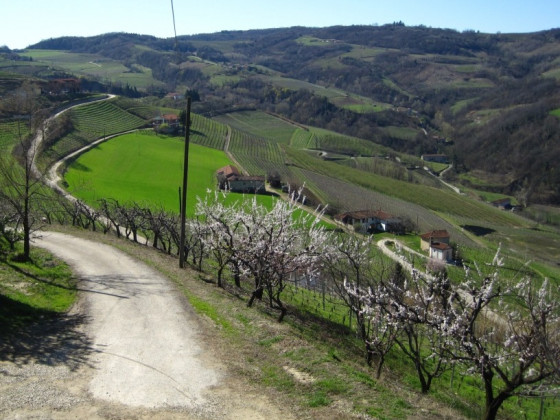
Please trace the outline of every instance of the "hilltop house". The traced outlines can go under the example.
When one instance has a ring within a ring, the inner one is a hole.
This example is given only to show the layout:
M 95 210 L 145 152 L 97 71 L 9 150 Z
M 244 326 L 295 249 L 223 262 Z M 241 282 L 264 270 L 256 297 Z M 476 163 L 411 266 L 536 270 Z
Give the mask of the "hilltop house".
M 159 116 L 152 119 L 152 125 L 154 129 L 158 130 L 162 124 L 166 124 L 168 132 L 174 132 L 178 130 L 180 126 L 179 117 L 175 114 L 166 114 Z
M 216 176 L 219 188 L 223 190 L 228 190 L 232 192 L 247 193 L 261 194 L 266 192 L 265 183 L 265 177 L 261 176 L 243 176 L 236 167 L 232 165 L 229 165 L 216 170 Z
M 366 210 L 359 211 L 347 212 L 335 216 L 335 219 L 347 225 L 353 226 L 355 230 L 365 233 L 366 232 L 379 231 L 386 232 L 391 231 L 393 226 L 397 225 L 400 221 L 399 218 L 383 211 L 379 210 L 374 211 Z
M 427 232 L 421 235 L 421 250 L 427 251 L 432 243 L 441 243 L 450 244 L 450 236 L 447 230 L 432 230 L 434 231 Z
M 421 235 L 421 249 L 428 252 L 430 257 L 440 261 L 450 261 L 453 257 L 453 250 L 450 244 L 450 234 L 445 230 L 434 230 L 429 232 L 428 232 Z

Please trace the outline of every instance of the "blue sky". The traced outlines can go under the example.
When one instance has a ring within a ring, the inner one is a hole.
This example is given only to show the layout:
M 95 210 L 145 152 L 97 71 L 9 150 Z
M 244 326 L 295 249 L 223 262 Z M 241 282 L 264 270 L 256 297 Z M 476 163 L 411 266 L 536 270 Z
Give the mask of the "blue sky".
M 407 26 L 422 25 L 437 28 L 449 28 L 461 31 L 468 29 L 491 33 L 530 32 L 560 27 L 560 0 L 458 0 L 298 0 L 174 0 L 177 34 L 182 35 L 217 32 L 223 30 L 239 30 L 298 26 L 321 27 L 335 25 L 384 24 L 402 20 Z M 88 36 L 111 32 L 125 32 L 153 35 L 159 37 L 170 37 L 174 36 L 171 9 L 171 0 L 0 0 L 0 45 L 6 45 L 12 49 L 25 47 L 41 40 L 68 35 L 75 36 Z

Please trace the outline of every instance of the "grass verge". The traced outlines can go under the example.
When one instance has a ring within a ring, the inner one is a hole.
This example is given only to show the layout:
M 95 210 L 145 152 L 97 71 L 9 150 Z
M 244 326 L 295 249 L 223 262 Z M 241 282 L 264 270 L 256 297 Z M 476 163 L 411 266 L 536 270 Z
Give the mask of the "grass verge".
M 15 253 L 0 252 L 0 335 L 9 334 L 39 320 L 56 316 L 66 312 L 76 300 L 76 280 L 68 266 L 45 251 L 38 249 L 33 249 L 31 262 L 18 262 Z

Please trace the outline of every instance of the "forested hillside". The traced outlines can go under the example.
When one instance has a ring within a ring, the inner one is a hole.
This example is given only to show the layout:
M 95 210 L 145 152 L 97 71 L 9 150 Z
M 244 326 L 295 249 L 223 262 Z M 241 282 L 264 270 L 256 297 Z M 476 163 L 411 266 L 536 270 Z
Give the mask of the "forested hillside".
M 422 27 L 409 27 L 396 23 L 391 25 L 314 28 L 299 27 L 248 31 L 226 31 L 214 34 L 178 37 L 177 41 L 142 35 L 115 33 L 86 38 L 67 37 L 47 40 L 32 46 L 29 50 L 62 50 L 76 54 L 88 54 L 88 59 L 104 65 L 104 60 L 120 64 L 133 86 L 135 75 L 149 74 L 153 84 L 134 87 L 140 94 L 162 96 L 169 92 L 189 93 L 195 97 L 194 111 L 209 116 L 231 109 L 254 108 L 274 112 L 302 124 L 317 126 L 358 137 L 410 154 L 445 153 L 455 165 L 447 175 L 476 188 L 513 195 L 522 203 L 560 203 L 560 176 L 556 163 L 560 157 L 560 29 L 528 34 L 489 34 Z M 82 71 L 87 80 L 104 81 L 103 77 Z M 18 57 L 32 57 L 37 66 L 40 59 L 23 51 Z

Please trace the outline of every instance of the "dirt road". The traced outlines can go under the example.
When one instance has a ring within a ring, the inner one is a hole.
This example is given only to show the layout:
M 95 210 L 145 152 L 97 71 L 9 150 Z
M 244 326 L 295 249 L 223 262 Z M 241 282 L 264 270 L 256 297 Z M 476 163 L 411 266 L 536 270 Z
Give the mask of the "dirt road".
M 238 390 L 229 389 L 225 369 L 200 345 L 198 320 L 187 303 L 168 280 L 157 272 L 110 246 L 60 233 L 47 232 L 35 243 L 69 263 L 79 278 L 80 302 L 68 317 L 82 321 L 59 329 L 60 336 L 43 334 L 58 342 L 46 356 L 48 340 L 39 333 L 39 342 L 34 350 L 20 343 L 14 346 L 13 361 L 0 361 L 0 418 L 107 418 L 256 419 L 290 417 L 278 411 L 264 398 L 257 397 L 245 402 L 239 400 Z

